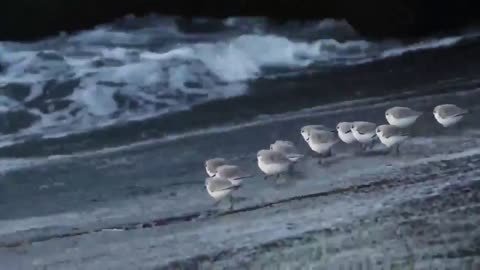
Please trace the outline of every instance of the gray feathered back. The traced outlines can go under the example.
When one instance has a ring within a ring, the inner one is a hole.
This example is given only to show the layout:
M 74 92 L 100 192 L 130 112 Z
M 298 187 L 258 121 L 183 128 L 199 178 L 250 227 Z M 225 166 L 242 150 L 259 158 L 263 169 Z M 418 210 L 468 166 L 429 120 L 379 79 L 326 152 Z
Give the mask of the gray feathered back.
M 376 124 L 371 122 L 364 122 L 358 121 L 360 122 L 355 122 L 353 123 L 356 128 L 357 131 L 361 134 L 370 133 L 375 132 L 376 126 Z
M 415 116 L 420 116 L 422 113 L 411 109 L 407 107 L 394 107 L 389 109 L 385 112 L 391 114 L 393 117 L 398 119 L 410 117 Z

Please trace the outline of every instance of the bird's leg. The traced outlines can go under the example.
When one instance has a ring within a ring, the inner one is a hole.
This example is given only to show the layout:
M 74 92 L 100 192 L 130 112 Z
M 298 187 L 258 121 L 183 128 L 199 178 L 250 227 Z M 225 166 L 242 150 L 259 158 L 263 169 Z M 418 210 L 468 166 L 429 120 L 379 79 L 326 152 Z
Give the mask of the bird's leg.
M 320 165 L 323 165 L 323 159 L 321 158 L 319 158 L 317 163 Z
M 414 132 L 413 125 L 412 125 L 408 127 L 407 130 L 408 134 L 411 136 L 415 136 Z
M 400 145 L 401 144 L 396 144 L 396 155 L 399 156 L 400 154 L 400 149 L 399 151 Z
M 293 165 L 295 164 L 290 164 L 288 168 L 287 175 L 291 177 L 293 176 L 295 171 L 294 172 L 294 167 Z
M 390 155 L 392 156 L 394 155 L 395 147 L 393 146 L 391 146 L 387 148 L 386 155 Z
M 332 149 L 330 148 L 324 156 L 325 157 L 331 157 L 332 155 Z
M 268 180 L 269 176 L 270 175 L 265 175 L 264 178 L 264 180 Z
M 398 144 L 397 144 L 395 145 L 394 145 L 390 147 L 390 152 L 389 150 L 390 155 L 397 156 L 398 156 Z
M 362 151 L 366 151 L 367 150 L 367 146 L 369 145 L 362 143 L 361 145 Z
M 212 206 L 213 207 L 218 207 L 219 203 L 220 205 L 221 200 L 215 200 L 215 201 Z
M 309 156 L 312 158 L 317 158 L 322 156 L 322 155 L 314 151 L 310 151 L 312 152 L 309 152 Z
M 274 179 L 278 180 L 280 177 L 280 173 L 278 173 L 277 175 L 276 173 L 276 178 Z
M 234 202 L 233 195 L 228 196 L 230 197 L 230 205 L 229 210 L 233 210 L 234 208 Z

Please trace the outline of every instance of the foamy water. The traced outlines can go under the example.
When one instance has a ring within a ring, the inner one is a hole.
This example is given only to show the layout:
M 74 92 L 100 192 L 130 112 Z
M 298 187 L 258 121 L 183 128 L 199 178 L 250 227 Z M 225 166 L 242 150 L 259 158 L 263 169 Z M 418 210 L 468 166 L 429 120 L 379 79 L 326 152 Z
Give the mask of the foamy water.
M 248 92 L 248 82 L 266 76 L 281 76 L 293 71 L 300 73 L 307 68 L 321 69 L 333 65 L 351 65 L 388 57 L 395 57 L 407 52 L 453 45 L 470 36 L 458 36 L 424 41 L 408 45 L 392 42 L 375 43 L 360 39 L 344 21 L 327 20 L 298 26 L 289 25 L 270 30 L 262 18 L 243 19 L 231 18 L 224 20 L 219 31 L 184 33 L 172 18 L 149 17 L 136 19 L 130 18 L 71 35 L 62 35 L 34 43 L 24 44 L 9 42 L 0 42 L 0 112 L 6 120 L 0 125 L 0 144 L 8 144 L 23 136 L 42 136 L 55 137 L 133 120 L 137 120 L 187 109 L 196 104 L 243 95 Z

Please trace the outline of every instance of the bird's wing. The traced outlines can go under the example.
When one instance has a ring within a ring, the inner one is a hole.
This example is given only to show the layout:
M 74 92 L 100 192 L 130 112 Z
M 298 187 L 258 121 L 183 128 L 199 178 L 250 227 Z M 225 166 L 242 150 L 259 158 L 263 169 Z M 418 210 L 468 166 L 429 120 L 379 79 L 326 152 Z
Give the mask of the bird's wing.
M 287 163 L 291 161 L 284 155 L 280 153 L 274 153 L 272 156 L 272 161 L 277 162 L 283 163 Z
M 363 134 L 371 132 L 376 128 L 375 124 L 371 123 L 366 123 L 359 125 L 357 128 L 358 133 Z
M 441 109 L 439 112 L 439 113 L 442 118 L 451 117 L 455 117 L 463 115 L 467 113 L 468 111 L 459 107 L 454 105 L 449 105 L 451 106 L 444 106 L 442 111 Z
M 208 182 L 209 187 L 210 191 L 214 192 L 217 191 L 221 191 L 233 189 L 237 188 L 237 186 L 232 184 L 231 182 L 225 179 L 213 179 Z
M 403 107 L 398 109 L 396 117 L 397 116 L 399 118 L 403 118 L 407 117 L 418 116 L 423 113 L 411 109 L 409 108 L 403 108 Z
M 385 138 L 389 138 L 393 136 L 408 136 L 407 132 L 404 130 L 403 129 L 392 126 L 387 126 L 383 131 L 383 135 Z

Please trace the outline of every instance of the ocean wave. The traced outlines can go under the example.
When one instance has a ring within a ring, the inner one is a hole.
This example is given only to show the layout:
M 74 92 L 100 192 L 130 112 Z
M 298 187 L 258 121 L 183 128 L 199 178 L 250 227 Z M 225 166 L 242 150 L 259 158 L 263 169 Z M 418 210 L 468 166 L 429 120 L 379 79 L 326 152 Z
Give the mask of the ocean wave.
M 163 114 L 187 109 L 194 105 L 217 99 L 227 98 L 247 94 L 248 82 L 267 75 L 280 76 L 294 70 L 300 72 L 307 67 L 321 68 L 336 65 L 351 65 L 388 57 L 394 57 L 410 51 L 454 45 L 465 37 L 450 37 L 403 46 L 396 42 L 375 43 L 360 39 L 342 40 L 333 35 L 336 29 L 344 35 L 352 30 L 345 21 L 326 20 L 305 25 L 289 25 L 270 30 L 263 18 L 249 19 L 230 18 L 221 22 L 226 27 L 214 33 L 185 33 L 172 19 L 152 17 L 148 19 L 127 18 L 123 21 L 68 36 L 63 34 L 58 37 L 29 44 L 6 42 L 0 43 L 0 115 L 4 120 L 0 126 L 1 140 L 11 140 L 12 136 L 37 134 L 50 137 Z

